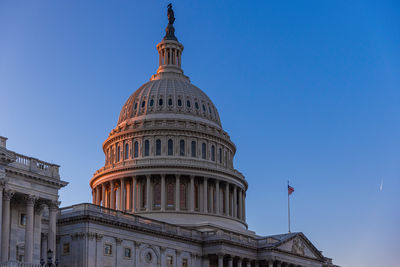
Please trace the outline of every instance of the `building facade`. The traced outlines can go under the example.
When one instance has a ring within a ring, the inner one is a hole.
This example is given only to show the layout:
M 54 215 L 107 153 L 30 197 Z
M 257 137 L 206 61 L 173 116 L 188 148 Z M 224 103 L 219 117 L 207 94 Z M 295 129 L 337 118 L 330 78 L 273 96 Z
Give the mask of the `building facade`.
M 0 174 L 3 198 L 1 242 L 3 266 L 12 261 L 28 263 L 20 266 L 34 266 L 49 248 L 56 251 L 56 257 L 63 267 L 118 267 L 122 266 L 149 267 L 333 267 L 332 259 L 327 258 L 301 233 L 290 233 L 267 236 L 260 236 L 248 229 L 246 221 L 246 193 L 248 184 L 243 174 L 234 168 L 233 163 L 236 147 L 222 127 L 217 109 L 208 96 L 191 82 L 181 68 L 183 45 L 177 40 L 173 24 L 175 20 L 173 8 L 169 5 L 166 35 L 157 46 L 159 57 L 159 66 L 155 75 L 130 96 L 122 108 L 117 124 L 103 144 L 105 165 L 95 172 L 90 182 L 92 193 L 92 204 L 84 203 L 58 209 L 56 231 L 57 191 L 67 184 L 59 179 L 58 166 L 13 153 L 0 145 Z

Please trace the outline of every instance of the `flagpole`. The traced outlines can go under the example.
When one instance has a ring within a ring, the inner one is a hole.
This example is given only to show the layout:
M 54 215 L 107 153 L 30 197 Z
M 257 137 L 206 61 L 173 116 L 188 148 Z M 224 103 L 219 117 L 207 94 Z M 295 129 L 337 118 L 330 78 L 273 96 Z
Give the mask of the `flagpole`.
M 290 228 L 290 204 L 289 189 L 287 193 L 288 195 L 288 233 L 291 233 Z M 287 181 L 288 185 L 288 190 L 289 188 L 289 181 Z

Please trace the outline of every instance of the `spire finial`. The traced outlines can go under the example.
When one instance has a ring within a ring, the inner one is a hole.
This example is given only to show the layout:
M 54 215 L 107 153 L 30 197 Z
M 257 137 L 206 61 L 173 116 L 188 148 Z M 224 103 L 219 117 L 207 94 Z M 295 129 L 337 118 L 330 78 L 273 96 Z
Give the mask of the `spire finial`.
M 168 17 L 168 25 L 166 29 L 166 34 L 164 38 L 166 40 L 176 40 L 177 42 L 177 39 L 174 34 L 175 30 L 173 26 L 174 20 L 175 22 L 174 12 L 172 8 L 172 4 L 170 2 L 167 7 L 168 7 L 167 15 Z

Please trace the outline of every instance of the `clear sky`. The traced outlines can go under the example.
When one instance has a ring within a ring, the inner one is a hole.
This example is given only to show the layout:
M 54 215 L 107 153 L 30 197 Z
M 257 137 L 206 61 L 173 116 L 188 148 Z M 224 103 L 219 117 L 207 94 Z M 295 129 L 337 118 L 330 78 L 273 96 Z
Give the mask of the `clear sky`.
M 400 115 L 400 3 L 396 1 L 174 1 L 176 35 L 185 47 L 182 64 L 184 70 L 194 83 L 208 94 L 218 108 L 223 126 L 237 146 L 234 166 L 245 175 L 249 183 L 247 195 L 247 217 L 249 228 L 263 235 L 287 232 L 287 195 L 286 182 L 289 178 L 295 190 L 292 196 L 292 231 L 302 231 L 320 249 L 337 264 L 345 266 L 400 266 Z M 0 2 L 0 134 L 9 138 L 9 149 L 61 165 L 62 179 L 71 183 L 59 193 L 63 206 L 92 201 L 88 182 L 95 170 L 103 166 L 104 156 L 101 147 L 108 134 L 116 125 L 120 110 L 127 98 L 157 70 L 158 58 L 155 46 L 162 39 L 166 25 L 166 1 L 4 1 Z

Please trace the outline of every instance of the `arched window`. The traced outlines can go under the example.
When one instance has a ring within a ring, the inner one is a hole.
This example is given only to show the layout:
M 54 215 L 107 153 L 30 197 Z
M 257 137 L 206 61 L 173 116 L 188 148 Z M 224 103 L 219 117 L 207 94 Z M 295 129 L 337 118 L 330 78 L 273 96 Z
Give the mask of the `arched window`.
M 190 108 L 191 106 L 191 104 L 189 100 L 187 100 L 187 107 Z
M 162 106 L 163 104 L 163 99 L 161 97 L 159 100 L 159 106 Z
M 211 160 L 214 161 L 215 161 L 215 147 L 213 144 L 211 147 Z
M 199 109 L 199 107 L 198 102 L 195 102 L 195 108 L 198 109 Z
M 138 156 L 138 150 L 139 144 L 138 146 L 138 141 L 135 141 L 134 144 L 134 157 L 137 158 Z
M 145 140 L 144 157 L 145 156 L 149 156 L 150 143 L 149 140 Z
M 185 142 L 182 138 L 182 140 L 180 140 L 180 156 L 185 156 Z
M 151 99 L 149 104 L 151 108 L 154 104 L 154 101 L 155 100 Z
M 145 106 L 145 101 L 142 101 L 141 107 L 144 108 Z
M 172 106 L 172 99 L 170 97 L 168 100 L 168 105 L 171 106 Z
M 173 155 L 173 141 L 174 140 L 170 139 L 168 141 L 168 155 Z
M 117 149 L 117 162 L 121 161 L 120 160 L 120 146 L 118 146 Z
M 206 149 L 206 144 L 204 143 L 202 143 L 202 159 L 206 159 L 206 154 L 207 156 Z
M 196 157 L 196 143 L 197 142 L 193 141 L 191 143 L 191 155 L 192 157 Z
M 161 204 L 161 186 L 159 182 L 158 182 L 154 184 L 153 200 L 153 204 L 155 208 L 160 208 Z
M 135 111 L 137 108 L 137 101 L 134 106 Z
M 206 111 L 204 103 L 202 106 L 203 112 L 207 112 Z
M 222 164 L 222 150 L 223 149 L 219 148 L 219 163 Z
M 187 184 L 185 183 L 181 183 L 180 186 L 180 208 L 183 209 L 187 209 Z
M 126 161 L 129 157 L 129 145 L 127 142 L 125 145 L 125 159 Z
M 167 203 L 167 208 L 172 208 L 174 207 L 174 203 L 175 187 L 174 183 L 171 180 L 167 182 L 167 198 L 166 205 Z
M 178 99 L 178 106 L 182 106 L 182 102 L 181 99 Z
M 161 141 L 162 140 L 158 139 L 156 141 L 156 156 L 160 156 L 161 154 Z

